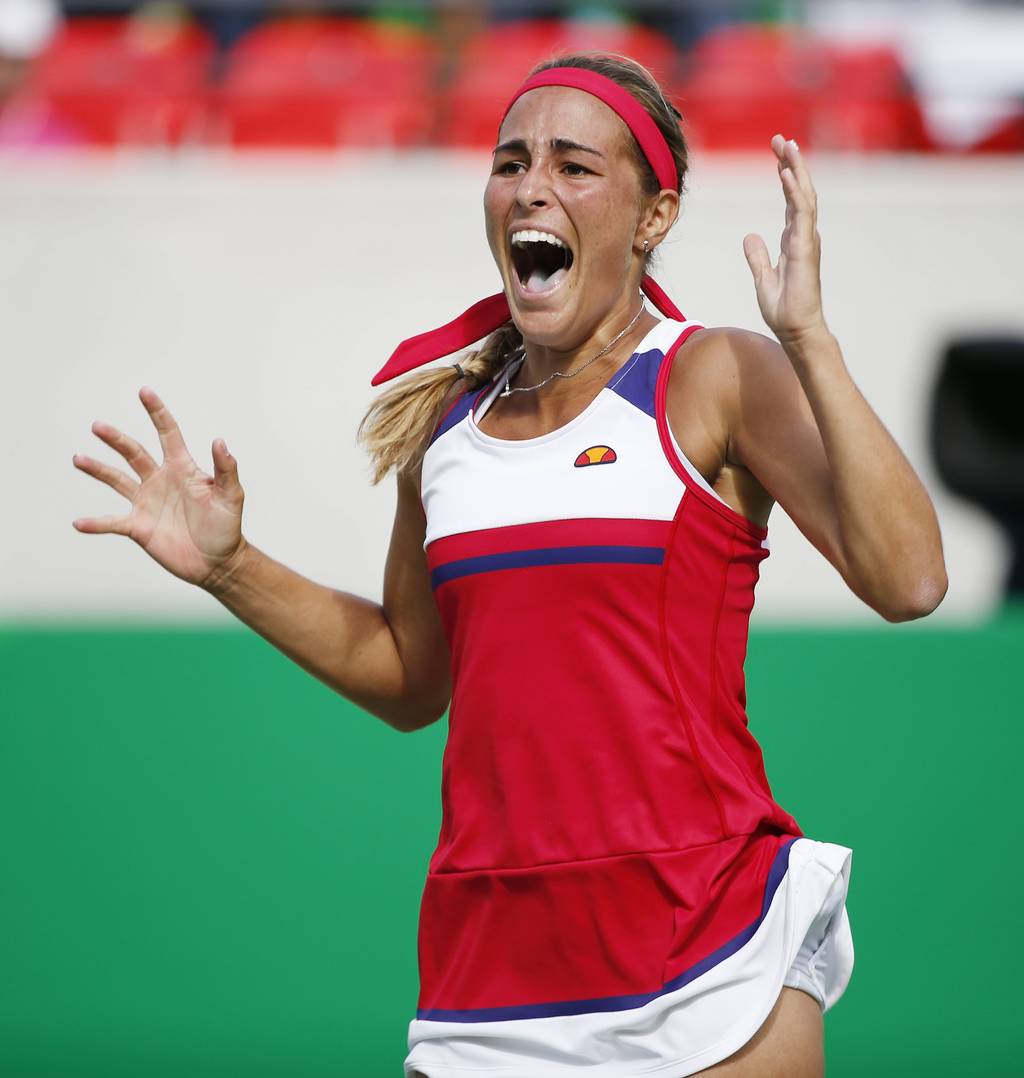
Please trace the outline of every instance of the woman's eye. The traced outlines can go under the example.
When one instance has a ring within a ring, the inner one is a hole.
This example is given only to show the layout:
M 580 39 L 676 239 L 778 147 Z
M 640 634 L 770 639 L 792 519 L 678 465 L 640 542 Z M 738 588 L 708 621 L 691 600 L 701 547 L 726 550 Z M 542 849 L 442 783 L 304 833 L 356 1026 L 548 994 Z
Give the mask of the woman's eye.
M 517 173 L 523 167 L 523 162 L 517 161 L 508 161 L 496 167 L 497 174 L 504 174 L 508 175 Z M 574 162 L 566 162 L 563 166 L 564 169 L 573 170 L 570 175 L 580 175 L 589 174 L 590 170 L 581 165 Z

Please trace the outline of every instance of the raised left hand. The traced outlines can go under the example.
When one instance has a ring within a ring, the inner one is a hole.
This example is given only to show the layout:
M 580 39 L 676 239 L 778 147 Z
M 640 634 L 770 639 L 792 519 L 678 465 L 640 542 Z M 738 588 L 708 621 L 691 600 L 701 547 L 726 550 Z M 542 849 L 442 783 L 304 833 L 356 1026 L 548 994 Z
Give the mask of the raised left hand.
M 820 237 L 817 230 L 816 193 L 807 168 L 796 142 L 776 133 L 771 140 L 786 201 L 785 227 L 782 234 L 778 264 L 772 266 L 764 239 L 756 233 L 744 237 L 743 248 L 754 279 L 758 302 L 764 320 L 783 346 L 796 345 L 822 331 L 828 332 L 822 311 L 820 280 Z

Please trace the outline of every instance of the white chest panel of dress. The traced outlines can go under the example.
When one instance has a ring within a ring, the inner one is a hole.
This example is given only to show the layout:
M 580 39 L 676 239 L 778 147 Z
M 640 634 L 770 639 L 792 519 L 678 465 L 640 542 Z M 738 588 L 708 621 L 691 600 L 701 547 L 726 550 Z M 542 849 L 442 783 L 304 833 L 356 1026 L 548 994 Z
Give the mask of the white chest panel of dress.
M 504 375 L 522 361 L 517 357 L 472 409 L 478 393 L 467 394 L 454 404 L 450 418 L 442 422 L 422 461 L 421 495 L 427 522 L 424 549 L 436 539 L 458 533 L 560 519 L 605 518 L 672 519 L 686 488 L 666 457 L 660 441 L 654 410 L 655 381 L 664 356 L 686 327 L 703 324 L 666 319 L 651 329 L 625 364 L 610 379 L 586 409 L 568 423 L 540 437 L 518 440 L 499 439 L 480 431 L 478 423 L 504 386 Z M 673 445 L 691 478 L 721 500 L 683 454 L 672 436 Z

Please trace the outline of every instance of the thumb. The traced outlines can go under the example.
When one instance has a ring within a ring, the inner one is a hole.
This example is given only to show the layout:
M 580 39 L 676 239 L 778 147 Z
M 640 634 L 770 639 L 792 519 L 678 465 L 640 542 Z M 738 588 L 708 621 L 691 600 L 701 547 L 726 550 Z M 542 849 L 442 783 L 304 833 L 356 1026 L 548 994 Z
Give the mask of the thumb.
M 755 284 L 759 284 L 762 278 L 771 266 L 770 259 L 765 242 L 759 234 L 748 234 L 743 241 L 744 253 L 754 278 Z
M 214 479 L 216 487 L 225 495 L 236 496 L 241 490 L 238 478 L 236 459 L 230 454 L 223 439 L 214 439 L 212 446 L 214 469 Z

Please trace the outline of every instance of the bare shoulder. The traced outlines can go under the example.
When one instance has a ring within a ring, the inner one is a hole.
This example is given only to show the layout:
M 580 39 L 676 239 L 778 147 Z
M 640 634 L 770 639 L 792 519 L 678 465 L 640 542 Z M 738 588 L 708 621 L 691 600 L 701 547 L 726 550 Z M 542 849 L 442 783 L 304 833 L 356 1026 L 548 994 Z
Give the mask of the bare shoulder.
M 694 333 L 689 343 L 693 347 L 688 362 L 698 367 L 711 369 L 709 373 L 714 372 L 751 376 L 778 368 L 782 364 L 789 367 L 789 360 L 778 341 L 762 333 L 738 327 L 728 326 L 705 327 Z
M 789 361 L 778 342 L 759 333 L 734 326 L 706 327 L 689 336 L 675 356 L 667 387 L 666 408 L 670 425 L 683 452 L 711 486 L 733 509 L 759 524 L 766 525 L 774 500 L 741 453 L 736 441 L 744 429 L 749 426 L 751 414 L 763 416 L 771 412 L 780 395 L 778 389 L 787 377 L 794 377 Z
M 673 366 L 681 369 L 669 382 L 669 400 L 697 395 L 706 402 L 705 407 L 721 412 L 721 425 L 726 428 L 732 428 L 740 417 L 773 410 L 774 404 L 798 392 L 799 381 L 788 357 L 777 340 L 759 332 L 731 326 L 705 327 L 697 332 L 681 347 L 679 359 Z
M 760 333 L 733 326 L 717 326 L 698 329 L 686 340 L 674 357 L 667 388 L 669 413 L 691 414 L 695 408 L 700 412 L 702 424 L 722 437 L 731 426 L 741 405 L 757 400 L 772 380 L 792 373 L 788 359 L 777 341 Z

